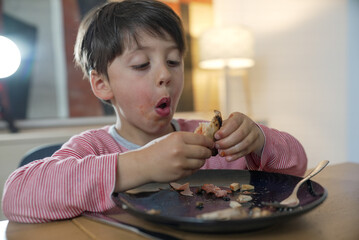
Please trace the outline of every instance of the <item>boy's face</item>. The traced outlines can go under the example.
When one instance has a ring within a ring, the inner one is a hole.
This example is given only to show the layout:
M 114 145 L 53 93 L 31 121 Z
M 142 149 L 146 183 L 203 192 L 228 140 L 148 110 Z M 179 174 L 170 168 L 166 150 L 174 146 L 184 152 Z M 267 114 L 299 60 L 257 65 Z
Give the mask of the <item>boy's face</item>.
M 184 75 L 183 58 L 174 41 L 167 34 L 165 39 L 157 38 L 142 32 L 139 39 L 139 45 L 134 44 L 124 51 L 122 55 L 115 58 L 108 68 L 109 83 L 113 94 L 112 102 L 116 109 L 120 122 L 117 123 L 117 128 L 122 136 L 130 140 L 136 131 L 141 135 L 145 134 L 157 137 L 167 133 L 171 127 L 170 122 L 177 107 L 178 102 L 183 89 Z

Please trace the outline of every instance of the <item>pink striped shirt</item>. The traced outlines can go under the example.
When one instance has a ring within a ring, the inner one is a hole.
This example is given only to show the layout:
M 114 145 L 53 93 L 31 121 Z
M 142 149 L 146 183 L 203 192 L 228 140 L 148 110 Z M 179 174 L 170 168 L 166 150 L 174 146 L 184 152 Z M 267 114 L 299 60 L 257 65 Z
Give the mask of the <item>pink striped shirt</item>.
M 116 206 L 110 197 L 114 190 L 116 175 L 117 155 L 129 150 L 117 142 L 109 133 L 109 126 L 101 128 L 87 131 L 73 137 L 58 151 L 51 157 L 35 161 L 15 170 L 9 177 L 5 184 L 2 202 L 3 211 L 10 221 L 29 223 L 49 222 L 53 220 L 68 219 L 81 215 L 84 211 L 101 212 Z M 288 134 L 264 126 L 260 126 L 265 136 L 265 145 L 261 156 L 259 157 L 254 154 L 250 154 L 233 162 L 227 162 L 218 155 L 207 160 L 202 169 L 244 169 L 277 172 L 295 175 L 303 175 L 306 169 L 307 159 L 303 147 L 295 138 Z M 194 131 L 200 121 L 178 119 L 178 123 L 181 131 Z

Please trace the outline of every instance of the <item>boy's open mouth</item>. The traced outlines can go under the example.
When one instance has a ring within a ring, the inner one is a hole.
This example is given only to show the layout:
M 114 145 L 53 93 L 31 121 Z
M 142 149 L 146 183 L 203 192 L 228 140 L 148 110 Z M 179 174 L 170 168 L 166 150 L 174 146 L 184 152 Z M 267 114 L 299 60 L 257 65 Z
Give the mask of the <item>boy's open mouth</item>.
M 164 98 L 163 98 L 157 103 L 156 108 L 164 109 L 169 106 L 170 106 L 170 100 L 171 102 L 170 98 L 166 97 Z
M 170 114 L 171 110 L 170 105 L 171 107 L 171 99 L 168 97 L 164 97 L 157 103 L 155 109 L 156 107 L 156 112 L 161 116 L 166 116 Z
M 163 103 L 159 105 L 158 108 L 164 109 L 167 105 L 167 103 Z

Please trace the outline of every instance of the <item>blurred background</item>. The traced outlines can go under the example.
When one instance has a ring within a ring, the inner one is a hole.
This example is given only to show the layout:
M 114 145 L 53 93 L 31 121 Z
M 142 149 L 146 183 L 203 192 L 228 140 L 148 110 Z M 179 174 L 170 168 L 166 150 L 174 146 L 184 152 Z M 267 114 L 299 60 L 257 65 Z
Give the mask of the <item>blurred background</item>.
M 333 164 L 349 161 L 359 163 L 359 94 L 359 46 L 359 1 L 354 0 L 164 0 L 180 15 L 184 23 L 189 48 L 185 68 L 185 89 L 178 108 L 177 117 L 210 119 L 213 109 L 220 109 L 227 117 L 230 112 L 239 111 L 249 115 L 253 120 L 294 135 L 303 145 L 307 153 L 310 168 L 325 158 Z M 114 119 L 112 108 L 104 105 L 93 96 L 88 81 L 83 79 L 81 71 L 73 66 L 73 47 L 78 26 L 84 14 L 93 7 L 106 1 L 97 0 L 0 0 L 0 35 L 8 37 L 20 48 L 21 62 L 18 70 L 11 76 L 0 79 L 0 159 L 2 167 L 0 178 L 1 185 L 15 168 L 23 155 L 33 147 L 46 143 L 66 141 L 70 136 L 86 129 L 112 123 Z M 4 108 L 18 129 L 18 133 L 10 133 L 4 117 Z

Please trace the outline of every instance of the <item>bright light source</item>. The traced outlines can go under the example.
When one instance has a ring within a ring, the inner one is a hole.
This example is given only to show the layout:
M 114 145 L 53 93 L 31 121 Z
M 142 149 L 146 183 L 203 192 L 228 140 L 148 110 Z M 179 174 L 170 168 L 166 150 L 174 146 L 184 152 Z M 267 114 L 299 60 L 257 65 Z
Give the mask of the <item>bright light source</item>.
M 254 66 L 254 61 L 253 59 L 245 58 L 231 58 L 229 59 L 216 59 L 204 60 L 199 63 L 199 66 L 204 69 L 222 69 L 226 67 L 227 66 L 230 68 L 248 68 Z
M 21 60 L 21 55 L 19 50 L 15 43 L 6 37 L 0 36 L 0 78 L 5 78 L 12 75 L 12 74 L 16 72 L 20 64 Z
M 199 43 L 199 67 L 206 69 L 222 69 L 226 67 L 233 68 L 251 68 L 254 64 L 253 56 L 254 54 L 254 42 L 252 34 L 249 30 L 242 26 L 230 26 L 226 27 L 215 27 L 207 30 L 200 36 Z

